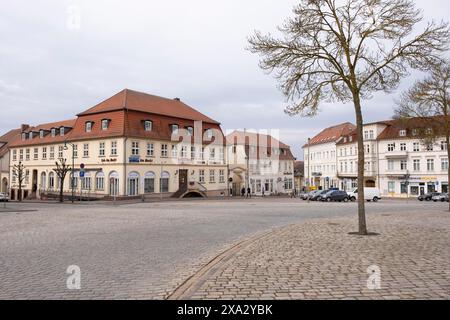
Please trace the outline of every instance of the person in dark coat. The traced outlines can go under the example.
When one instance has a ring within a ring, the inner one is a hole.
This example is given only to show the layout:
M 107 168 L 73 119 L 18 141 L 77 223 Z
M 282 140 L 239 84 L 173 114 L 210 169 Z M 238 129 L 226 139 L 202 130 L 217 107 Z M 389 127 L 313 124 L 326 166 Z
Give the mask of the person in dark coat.
M 249 186 L 247 189 L 247 197 L 250 198 L 251 198 L 251 190 Z
M 244 197 L 245 195 L 245 188 L 244 186 L 241 190 L 241 197 Z

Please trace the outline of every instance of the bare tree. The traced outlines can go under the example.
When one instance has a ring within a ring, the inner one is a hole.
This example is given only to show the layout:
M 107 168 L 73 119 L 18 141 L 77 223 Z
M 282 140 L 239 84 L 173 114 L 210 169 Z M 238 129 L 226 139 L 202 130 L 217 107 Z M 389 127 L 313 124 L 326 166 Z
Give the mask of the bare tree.
M 66 159 L 62 158 L 59 159 L 59 160 L 55 162 L 56 166 L 54 170 L 59 179 L 60 184 L 59 187 L 60 188 L 59 201 L 62 202 L 64 201 L 63 191 L 64 183 L 66 177 L 68 172 L 72 170 L 70 166 L 66 164 Z
M 260 67 L 269 73 L 274 72 L 288 103 L 286 112 L 291 115 L 313 116 L 317 114 L 320 102 L 352 102 L 355 110 L 358 138 L 358 202 L 359 234 L 367 235 L 364 200 L 364 160 L 363 121 L 361 100 L 370 98 L 374 92 L 380 91 L 389 92 L 397 86 L 402 78 L 408 75 L 408 67 L 425 70 L 431 65 L 438 63 L 440 53 L 447 49 L 450 33 L 447 23 L 429 23 L 421 33 L 413 34 L 414 26 L 422 20 L 421 12 L 415 8 L 413 1 L 409 0 L 302 0 L 293 10 L 295 16 L 287 20 L 279 30 L 283 35 L 279 38 L 257 32 L 249 39 L 250 51 L 261 55 Z
M 22 193 L 23 181 L 25 180 L 26 176 L 25 172 L 25 168 L 21 161 L 19 161 L 19 163 L 13 166 L 12 173 L 18 183 L 18 199 L 21 203 L 22 199 Z
M 430 75 L 424 79 L 415 83 L 412 88 L 402 94 L 401 100 L 397 103 L 398 107 L 395 113 L 396 117 L 404 120 L 406 125 L 415 118 L 419 118 L 421 122 L 418 127 L 414 128 L 416 135 L 422 140 L 424 144 L 433 144 L 439 139 L 445 138 L 448 159 L 450 160 L 450 85 L 450 60 L 446 60 L 445 63 L 433 66 L 430 71 Z M 449 183 L 450 181 L 450 168 L 447 169 Z

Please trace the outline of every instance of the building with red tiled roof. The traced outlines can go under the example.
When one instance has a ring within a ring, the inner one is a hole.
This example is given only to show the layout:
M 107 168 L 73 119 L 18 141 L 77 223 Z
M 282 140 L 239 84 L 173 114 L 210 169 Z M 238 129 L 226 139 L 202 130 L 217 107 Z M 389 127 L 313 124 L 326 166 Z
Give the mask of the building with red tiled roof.
M 132 90 L 125 89 L 100 103 L 79 113 L 75 119 L 50 123 L 23 128 L 20 133 L 20 138 L 11 143 L 11 166 L 19 162 L 24 164 L 28 174 L 24 188 L 24 198 L 44 197 L 53 196 L 59 188 L 59 181 L 54 172 L 55 162 L 62 157 L 70 163 L 74 162 L 74 177 L 64 182 L 63 191 L 68 196 L 72 196 L 72 186 L 77 197 L 131 197 L 174 196 L 178 197 L 191 196 L 223 195 L 228 191 L 226 166 L 224 152 L 224 136 L 219 123 L 193 108 L 177 98 L 171 99 L 156 96 Z M 17 181 L 12 181 L 12 191 L 17 193 Z
M 293 173 L 295 157 L 293 155 L 289 146 L 272 136 L 264 133 L 236 130 L 226 136 L 227 144 L 227 156 L 232 183 L 233 194 L 237 195 L 241 194 L 242 188 L 246 189 L 250 188 L 251 194 L 256 195 L 287 194 L 294 191 L 294 178 Z
M 364 124 L 363 130 L 364 150 L 365 155 L 364 170 L 364 186 L 378 188 L 384 197 L 413 197 L 430 192 L 448 192 L 448 162 L 447 143 L 445 138 L 444 125 L 445 117 L 431 117 L 427 118 L 394 119 Z M 357 142 L 357 132 L 355 130 L 341 136 L 335 144 L 336 150 L 336 157 L 335 174 L 338 182 L 335 186 L 347 191 L 356 188 L 357 184 L 358 151 Z M 434 136 L 433 141 L 424 139 L 424 134 L 428 131 Z M 310 154 L 313 159 L 322 158 L 323 154 Z M 308 156 L 304 165 L 308 166 Z M 324 168 L 313 167 L 318 171 Z M 311 160 L 312 165 L 315 160 Z
M 10 180 L 9 167 L 10 158 L 9 155 L 9 149 L 11 144 L 15 141 L 20 139 L 21 128 L 18 129 L 14 129 L 1 136 L 0 137 L 0 192 L 5 193 L 9 193 L 9 187 L 11 179 Z M 24 129 L 27 125 L 23 125 Z

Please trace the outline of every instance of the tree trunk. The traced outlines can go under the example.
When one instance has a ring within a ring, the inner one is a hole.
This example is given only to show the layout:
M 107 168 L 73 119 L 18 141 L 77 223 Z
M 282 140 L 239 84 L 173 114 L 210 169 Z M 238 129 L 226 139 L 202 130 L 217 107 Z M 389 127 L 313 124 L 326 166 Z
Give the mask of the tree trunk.
M 61 178 L 60 181 L 60 189 L 59 202 L 63 203 L 62 202 L 64 201 L 63 190 L 64 182 L 64 178 Z
M 450 185 L 450 133 L 448 127 L 449 127 L 447 118 L 446 120 L 445 120 L 447 123 L 445 130 L 446 130 L 446 135 L 447 153 L 447 160 L 449 164 L 448 167 L 447 174 L 448 178 L 447 193 L 448 194 L 450 195 L 450 189 L 449 191 Z M 450 211 L 450 200 L 449 202 L 449 213 Z
M 359 94 L 354 94 L 354 103 L 356 118 L 358 149 L 358 208 L 359 232 L 360 235 L 367 235 L 367 230 L 365 212 L 364 182 L 365 152 L 364 144 L 363 127 L 363 120 L 361 108 L 361 104 Z

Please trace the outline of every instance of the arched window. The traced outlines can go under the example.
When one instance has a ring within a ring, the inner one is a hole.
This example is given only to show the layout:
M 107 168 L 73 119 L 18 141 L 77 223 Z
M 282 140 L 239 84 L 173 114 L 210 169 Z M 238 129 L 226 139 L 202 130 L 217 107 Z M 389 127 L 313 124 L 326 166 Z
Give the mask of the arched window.
M 118 196 L 119 194 L 119 176 L 117 172 L 116 171 L 112 171 L 109 175 L 109 192 L 110 196 Z
M 47 177 L 46 172 L 42 172 L 41 175 L 40 188 L 44 190 L 47 188 Z
M 145 172 L 144 181 L 144 193 L 154 193 L 155 179 L 156 176 L 154 172 L 150 171 L 146 173 Z
M 92 182 L 91 173 L 89 172 L 87 172 L 83 175 L 85 176 L 81 178 L 81 186 L 82 190 L 91 190 L 92 188 Z
M 49 173 L 49 181 L 48 185 L 49 189 L 53 190 L 55 186 L 55 174 L 53 171 Z
M 161 174 L 160 185 L 160 192 L 169 192 L 169 183 L 170 175 L 167 171 L 163 171 Z
M 96 190 L 104 190 L 104 185 L 105 187 L 104 180 L 105 176 L 103 172 L 98 172 L 96 175 L 96 184 L 95 186 Z
M 139 173 L 135 172 L 131 172 L 128 174 L 127 183 L 128 196 L 137 196 L 139 193 Z

